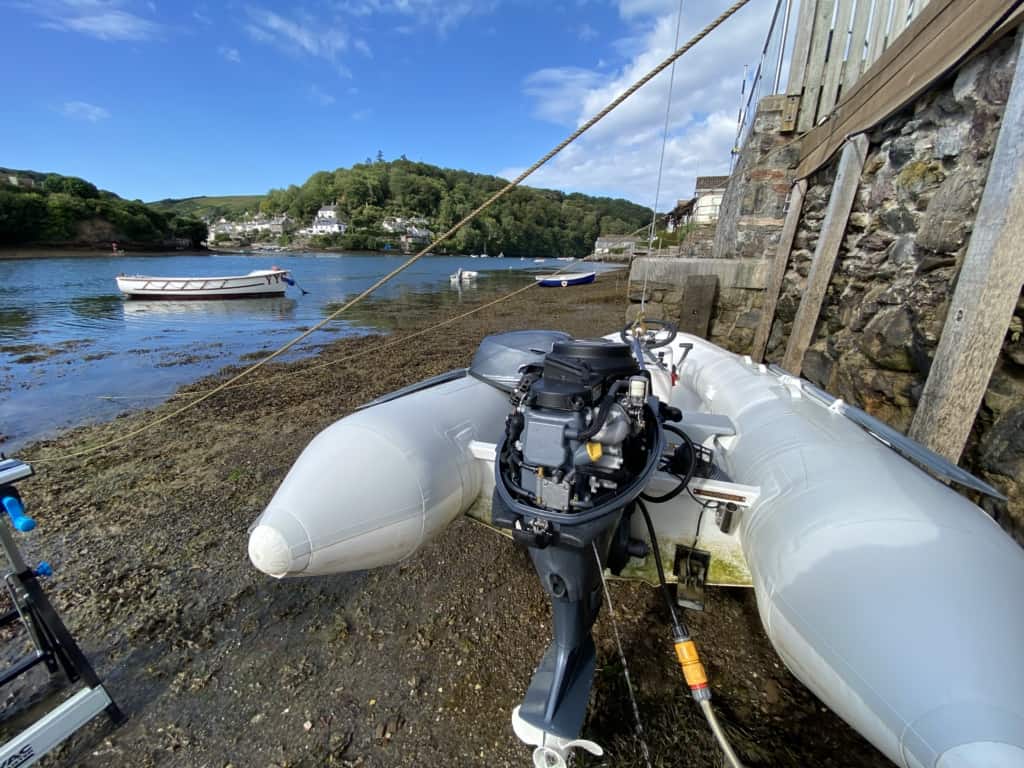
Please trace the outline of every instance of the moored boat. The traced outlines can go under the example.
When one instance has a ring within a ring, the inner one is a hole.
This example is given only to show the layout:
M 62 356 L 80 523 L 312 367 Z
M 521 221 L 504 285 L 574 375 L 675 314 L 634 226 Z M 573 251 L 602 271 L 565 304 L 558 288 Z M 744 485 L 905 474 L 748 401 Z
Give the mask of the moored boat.
M 128 299 L 169 300 L 190 300 L 277 297 L 284 295 L 287 287 L 294 284 L 289 271 L 274 268 L 269 270 L 255 270 L 245 275 L 208 277 L 168 277 L 119 275 L 116 279 L 118 288 Z
M 541 287 L 565 287 L 588 284 L 594 282 L 596 278 L 596 272 L 591 271 L 583 273 L 564 273 L 547 276 L 536 276 L 535 279 Z
M 513 721 L 516 733 L 542 750 L 570 748 L 582 726 L 595 656 L 588 630 L 596 609 L 574 606 L 601 583 L 569 578 L 591 558 L 621 576 L 652 580 L 650 547 L 655 547 L 686 595 L 694 583 L 753 586 L 764 630 L 792 673 L 895 763 L 904 767 L 968 768 L 1024 766 L 1024 615 L 1013 609 L 1024 581 L 1024 552 L 982 510 L 922 469 L 992 495 L 994 490 L 806 382 L 732 354 L 702 339 L 681 335 L 640 352 L 647 372 L 637 376 L 617 338 L 579 343 L 563 334 L 536 331 L 505 334 L 485 340 L 468 370 L 455 371 L 385 396 L 328 428 L 310 442 L 251 531 L 248 554 L 257 568 L 275 577 L 331 574 L 397 564 L 439 534 L 461 513 L 506 528 L 529 550 L 555 609 L 555 640 Z M 651 506 L 653 541 L 640 514 L 607 511 L 592 503 L 576 509 L 578 473 L 626 483 L 623 493 L 639 482 Z M 597 373 L 618 383 L 584 406 L 567 382 Z M 629 457 L 630 435 L 651 435 L 642 450 Z M 583 632 L 566 635 L 564 625 L 583 621 Z M 586 532 L 610 514 L 605 533 Z M 550 366 L 555 384 L 540 390 Z M 659 439 L 650 428 L 661 421 L 666 434 Z M 523 471 L 508 472 L 516 455 Z M 661 457 L 654 472 L 646 455 Z

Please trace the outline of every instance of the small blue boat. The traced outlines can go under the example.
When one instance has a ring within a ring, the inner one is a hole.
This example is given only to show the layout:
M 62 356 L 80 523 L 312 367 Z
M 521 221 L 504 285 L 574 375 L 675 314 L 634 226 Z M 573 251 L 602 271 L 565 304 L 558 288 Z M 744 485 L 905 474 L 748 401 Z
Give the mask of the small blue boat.
M 594 282 L 596 278 L 596 273 L 592 271 L 583 273 L 567 273 L 545 276 L 537 276 L 535 279 L 541 287 L 565 287 L 588 284 Z

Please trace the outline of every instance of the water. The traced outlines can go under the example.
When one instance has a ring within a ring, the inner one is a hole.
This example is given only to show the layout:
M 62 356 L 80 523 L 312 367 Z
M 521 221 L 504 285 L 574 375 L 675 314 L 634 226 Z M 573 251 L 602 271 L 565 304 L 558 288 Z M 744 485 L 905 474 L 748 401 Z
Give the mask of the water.
M 68 426 L 111 417 L 126 410 L 157 404 L 178 387 L 260 351 L 273 349 L 305 330 L 405 260 L 402 256 L 339 254 L 274 254 L 250 255 L 186 255 L 69 257 L 0 261 L 0 448 L 7 451 Z M 481 293 L 508 292 L 533 280 L 533 274 L 566 265 L 550 259 L 541 265 L 530 260 L 431 256 L 421 260 L 375 294 L 376 300 L 346 320 L 344 316 L 290 351 L 284 360 L 312 354 L 322 345 L 343 336 L 388 328 L 388 315 L 424 303 L 476 303 Z M 118 273 L 175 276 L 243 274 L 275 265 L 289 270 L 308 295 L 292 288 L 284 298 L 186 302 L 123 300 L 113 280 Z M 476 285 L 455 290 L 448 278 L 459 266 L 481 272 Z

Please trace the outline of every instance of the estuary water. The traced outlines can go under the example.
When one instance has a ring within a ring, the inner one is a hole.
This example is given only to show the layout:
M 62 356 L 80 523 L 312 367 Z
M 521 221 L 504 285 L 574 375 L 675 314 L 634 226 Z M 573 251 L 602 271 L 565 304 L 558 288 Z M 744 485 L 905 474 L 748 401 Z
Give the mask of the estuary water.
M 302 332 L 405 260 L 403 256 L 325 253 L 240 254 L 53 257 L 0 261 L 0 450 L 8 451 L 67 427 L 111 417 L 128 410 L 156 405 L 181 385 L 273 349 Z M 533 281 L 533 275 L 567 266 L 558 261 L 432 256 L 422 259 L 375 294 L 374 300 L 350 317 L 343 316 L 290 351 L 283 359 L 302 357 L 343 336 L 387 329 L 389 315 L 429 302 L 473 305 L 482 295 L 509 291 Z M 243 274 L 275 265 L 288 270 L 308 295 L 289 287 L 286 297 L 213 301 L 127 301 L 119 294 L 114 279 L 119 273 L 161 276 L 214 276 Z M 456 289 L 448 279 L 460 267 L 481 272 L 475 285 Z M 585 269 L 603 269 L 599 263 Z

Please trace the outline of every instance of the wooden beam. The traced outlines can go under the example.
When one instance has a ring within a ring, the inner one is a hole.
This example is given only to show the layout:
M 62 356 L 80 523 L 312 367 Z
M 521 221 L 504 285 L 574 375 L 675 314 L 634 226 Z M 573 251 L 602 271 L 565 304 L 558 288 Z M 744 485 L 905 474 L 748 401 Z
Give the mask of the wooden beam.
M 833 31 L 828 63 L 822 81 L 822 94 L 818 109 L 819 116 L 828 115 L 834 108 L 839 98 L 840 86 L 844 72 L 844 59 L 852 18 L 854 0 L 845 0 L 838 4 Z
M 1005 23 L 1021 10 L 1019 0 L 932 0 L 878 58 L 843 98 L 827 121 L 807 133 L 801 144 L 801 161 L 796 173 L 798 178 L 806 177 L 828 162 L 848 136 L 866 131 L 913 101 L 940 77 L 951 70 L 995 33 L 1006 29 Z
M 841 96 L 851 89 L 863 72 L 866 42 L 868 33 L 868 23 L 872 7 L 872 0 L 858 0 L 850 38 L 850 48 L 844 71 Z
M 714 306 L 718 283 L 718 278 L 715 274 L 706 275 L 690 274 L 685 277 L 682 293 L 681 307 L 678 326 L 679 330 L 703 338 L 708 338 L 711 317 Z
M 810 44 L 814 27 L 817 0 L 800 0 L 797 30 L 791 57 L 791 63 L 788 78 L 787 93 L 792 96 L 799 96 L 803 91 L 805 72 L 810 51 Z
M 761 317 L 756 330 L 751 352 L 752 358 L 760 363 L 764 358 L 780 293 L 801 214 L 803 201 L 807 186 L 807 180 L 800 180 L 792 188 L 789 196 L 787 213 L 777 248 L 772 268 L 765 291 Z
M 959 461 L 993 371 L 1024 282 L 1024 259 L 1019 251 L 1024 240 L 1024 57 L 1021 53 L 1022 30 L 1017 37 L 1018 56 L 1014 78 L 975 223 L 931 369 L 909 432 L 910 436 L 953 462 Z
M 815 329 L 854 202 L 866 159 L 869 143 L 866 135 L 861 134 L 849 140 L 844 146 L 839 164 L 838 173 L 832 189 L 825 218 L 822 224 L 805 290 L 798 309 L 788 341 L 782 367 L 794 375 L 800 375 L 804 355 L 812 342 Z
M 818 109 L 822 91 L 822 82 L 825 74 L 826 60 L 831 48 L 831 27 L 833 14 L 837 0 L 817 0 L 813 28 L 814 32 L 810 42 L 810 49 L 803 79 L 804 88 L 801 102 L 797 128 L 801 133 L 809 130 L 817 123 Z

